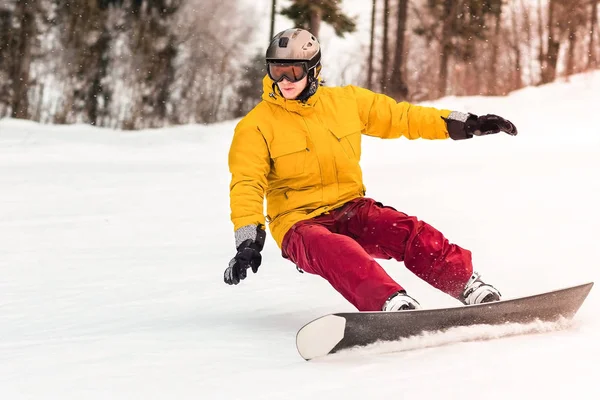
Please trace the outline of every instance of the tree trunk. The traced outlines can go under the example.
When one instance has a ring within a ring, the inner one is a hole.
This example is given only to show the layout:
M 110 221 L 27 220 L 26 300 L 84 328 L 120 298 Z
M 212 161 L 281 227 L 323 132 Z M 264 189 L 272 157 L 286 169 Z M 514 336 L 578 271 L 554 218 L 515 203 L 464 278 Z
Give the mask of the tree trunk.
M 11 89 L 11 82 L 10 78 L 12 71 L 12 61 L 11 49 L 13 41 L 13 32 L 11 28 L 13 18 L 13 14 L 12 10 L 0 8 L 0 76 L 6 79 L 0 79 L 0 118 L 8 116 L 10 106 L 12 102 Z
M 389 91 L 390 95 L 398 101 L 406 99 L 408 96 L 408 88 L 402 72 L 405 62 L 404 55 L 405 51 L 404 47 L 404 39 L 406 28 L 408 5 L 408 0 L 398 0 L 397 28 L 395 52 L 390 80 Z
M 29 117 L 28 109 L 29 105 L 28 93 L 30 76 L 30 67 L 32 60 L 32 42 L 36 36 L 35 17 L 33 13 L 37 7 L 36 0 L 31 0 L 28 2 L 17 2 L 15 13 L 16 17 L 20 19 L 20 28 L 17 39 L 16 54 L 13 54 L 14 59 L 13 70 L 12 74 L 13 78 L 12 84 L 13 94 L 11 105 L 13 118 L 26 119 Z
M 520 0 L 519 7 L 520 11 L 514 15 L 516 20 L 516 15 L 522 15 L 523 17 L 522 23 L 516 27 L 515 41 L 520 41 L 523 30 L 525 31 L 527 54 L 523 57 L 522 61 L 528 63 L 528 68 L 530 72 L 535 70 L 534 63 L 535 59 L 534 52 L 534 42 L 532 30 L 531 14 L 530 11 L 532 7 L 525 6 L 525 0 Z M 519 73 L 519 80 L 522 85 L 528 85 L 533 83 L 533 79 L 530 74 L 528 81 L 524 82 L 522 79 L 523 75 L 521 70 Z M 518 86 L 519 88 L 523 86 Z
M 160 61 L 160 69 L 157 75 L 159 76 L 158 91 L 156 101 L 156 106 L 160 120 L 159 124 L 163 125 L 169 118 L 167 105 L 170 99 L 171 93 L 171 87 L 175 79 L 175 74 L 174 61 L 177 55 L 177 47 L 175 43 L 176 41 L 174 37 L 168 34 L 168 44 L 165 49 L 158 54 L 158 57 Z
M 577 32 L 575 27 L 570 23 L 568 31 L 568 40 L 567 59 L 565 71 L 565 74 L 567 77 L 574 74 L 575 68 L 575 49 L 577 38 Z
M 105 79 L 108 73 L 110 58 L 111 30 L 107 27 L 108 11 L 96 2 L 87 0 L 72 0 L 68 3 L 63 3 L 58 10 L 62 27 L 61 44 L 65 50 L 64 55 L 70 57 L 65 61 L 69 78 L 65 85 L 63 98 L 65 99 L 63 108 L 56 120 L 65 123 L 70 123 L 81 120 L 92 125 L 99 125 L 98 119 L 102 113 L 106 113 L 109 89 L 104 87 Z
M 277 0 L 272 0 L 271 14 L 270 27 L 269 43 L 272 38 L 273 38 L 275 34 L 274 29 L 276 13 L 276 10 Z
M 518 27 L 517 18 L 518 13 L 513 9 L 511 17 L 512 21 L 513 51 L 514 51 L 515 61 L 512 83 L 512 87 L 510 90 L 518 89 L 523 86 L 522 79 L 521 66 L 522 60 L 521 51 L 520 47 L 521 43 Z M 528 40 L 528 46 L 530 43 Z M 522 6 L 522 0 L 521 1 Z
M 491 59 L 490 66 L 490 73 L 488 91 L 488 95 L 498 95 L 500 91 L 499 86 L 500 77 L 498 75 L 498 67 L 497 69 L 499 49 L 501 38 L 501 30 L 502 14 L 501 9 L 496 16 L 494 37 L 493 38 Z
M 595 30 L 597 22 L 598 6 L 598 0 L 592 0 L 592 6 L 590 26 L 590 31 L 589 40 L 587 68 L 590 69 L 595 68 L 597 64 L 596 53 L 596 49 L 594 45 L 595 34 Z
M 549 28 L 547 43 L 547 51 L 544 58 L 545 67 L 542 72 L 542 83 L 548 83 L 554 81 L 556 74 L 556 70 L 559 52 L 560 50 L 560 43 L 558 39 L 558 34 L 556 31 L 556 24 L 554 16 L 555 4 L 555 0 L 549 0 L 548 17 L 548 30 Z
M 372 0 L 372 5 L 371 24 L 370 35 L 369 54 L 368 59 L 367 82 L 367 88 L 370 90 L 374 89 L 372 83 L 373 74 L 373 68 L 374 48 L 375 34 L 376 8 L 377 0 Z
M 180 3 L 172 2 L 169 10 L 157 4 L 143 3 L 139 16 L 136 21 L 135 34 L 136 40 L 132 45 L 140 55 L 138 68 L 141 73 L 138 80 L 141 93 L 137 94 L 139 98 L 139 121 L 140 125 L 135 127 L 148 128 L 155 128 L 163 126 L 170 119 L 169 108 L 171 89 L 175 75 L 174 63 L 178 49 L 175 36 L 172 32 L 173 20 L 175 14 Z
M 318 38 L 319 37 L 320 27 L 322 19 L 322 9 L 319 7 L 311 7 L 310 16 L 310 25 L 309 30 L 314 36 Z
M 443 22 L 441 44 L 441 49 L 440 66 L 438 86 L 438 97 L 442 97 L 445 96 L 447 88 L 448 72 L 448 65 L 452 48 L 451 38 L 452 32 L 452 23 L 456 16 L 454 11 L 455 9 L 453 0 L 444 0 L 444 5 Z
M 99 106 L 102 105 L 105 110 L 109 101 L 108 91 L 105 91 L 102 82 L 107 75 L 109 62 L 109 55 L 108 55 L 111 38 L 107 30 L 103 30 L 98 40 L 90 50 L 91 53 L 95 59 L 93 63 L 92 80 L 85 100 L 86 114 L 91 125 L 98 125 L 100 115 L 102 112 Z
M 380 82 L 381 92 L 386 94 L 388 90 L 388 69 L 389 63 L 388 46 L 389 48 L 388 41 L 389 19 L 389 0 L 384 0 L 383 21 L 384 19 L 383 28 L 382 58 Z
M 543 14 L 543 10 L 541 0 L 538 0 L 538 6 L 537 4 L 538 12 L 538 30 L 539 44 L 538 59 L 540 67 L 540 83 L 543 82 L 544 76 L 544 70 L 546 67 L 545 58 L 544 35 Z

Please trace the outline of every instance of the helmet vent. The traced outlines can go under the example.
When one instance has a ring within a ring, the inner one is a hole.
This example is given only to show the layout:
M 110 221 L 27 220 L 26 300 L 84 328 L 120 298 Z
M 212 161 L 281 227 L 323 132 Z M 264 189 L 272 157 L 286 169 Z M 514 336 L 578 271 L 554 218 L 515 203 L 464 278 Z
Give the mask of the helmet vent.
M 279 40 L 279 47 L 284 48 L 286 48 L 288 44 L 289 40 L 289 38 L 287 37 L 281 37 Z

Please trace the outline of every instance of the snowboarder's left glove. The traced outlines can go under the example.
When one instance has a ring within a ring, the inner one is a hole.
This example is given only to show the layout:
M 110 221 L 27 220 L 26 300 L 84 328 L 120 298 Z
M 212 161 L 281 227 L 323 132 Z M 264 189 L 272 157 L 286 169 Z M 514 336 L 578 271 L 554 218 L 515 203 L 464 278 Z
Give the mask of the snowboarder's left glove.
M 224 273 L 224 282 L 230 285 L 236 285 L 247 276 L 247 269 L 251 268 L 254 273 L 256 273 L 262 261 L 262 257 L 260 253 L 263 249 L 266 233 L 262 226 L 252 225 L 247 225 L 235 231 L 237 254 L 230 262 Z
M 448 117 L 443 119 L 446 121 L 449 135 L 452 139 L 457 140 L 472 138 L 474 136 L 481 136 L 503 132 L 513 136 L 517 135 L 518 131 L 513 123 L 499 116 L 491 114 L 480 116 L 453 111 Z

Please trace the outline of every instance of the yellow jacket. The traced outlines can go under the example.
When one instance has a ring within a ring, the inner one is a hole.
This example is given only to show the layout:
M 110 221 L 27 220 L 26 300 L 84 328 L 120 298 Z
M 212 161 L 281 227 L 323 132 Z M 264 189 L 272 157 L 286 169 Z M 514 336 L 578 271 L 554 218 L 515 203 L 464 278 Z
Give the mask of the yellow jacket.
M 273 81 L 266 75 L 263 81 L 263 100 L 240 121 L 236 127 L 229 154 L 229 166 L 232 177 L 230 188 L 231 217 L 235 230 L 248 225 L 265 225 L 263 205 L 265 193 L 267 201 L 267 219 L 272 236 L 280 247 L 287 231 L 298 221 L 313 218 L 365 194 L 360 165 L 361 149 L 361 134 L 383 138 L 444 139 L 448 137 L 446 122 L 440 117 L 448 117 L 451 111 L 413 105 L 406 102 L 398 103 L 391 98 L 356 86 L 334 87 L 321 87 L 304 103 L 294 100 L 287 100 L 273 89 Z

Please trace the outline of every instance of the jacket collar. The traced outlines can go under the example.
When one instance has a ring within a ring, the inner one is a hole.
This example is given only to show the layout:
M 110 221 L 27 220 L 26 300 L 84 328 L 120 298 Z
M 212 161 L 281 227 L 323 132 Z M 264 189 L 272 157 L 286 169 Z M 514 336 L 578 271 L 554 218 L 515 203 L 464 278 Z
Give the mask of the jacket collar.
M 320 91 L 318 87 L 317 91 L 304 103 L 297 100 L 288 100 L 283 97 L 276 88 L 272 79 L 267 74 L 263 79 L 263 90 L 262 99 L 270 103 L 278 105 L 288 111 L 295 112 L 299 114 L 305 114 L 311 112 L 318 101 L 320 96 Z

